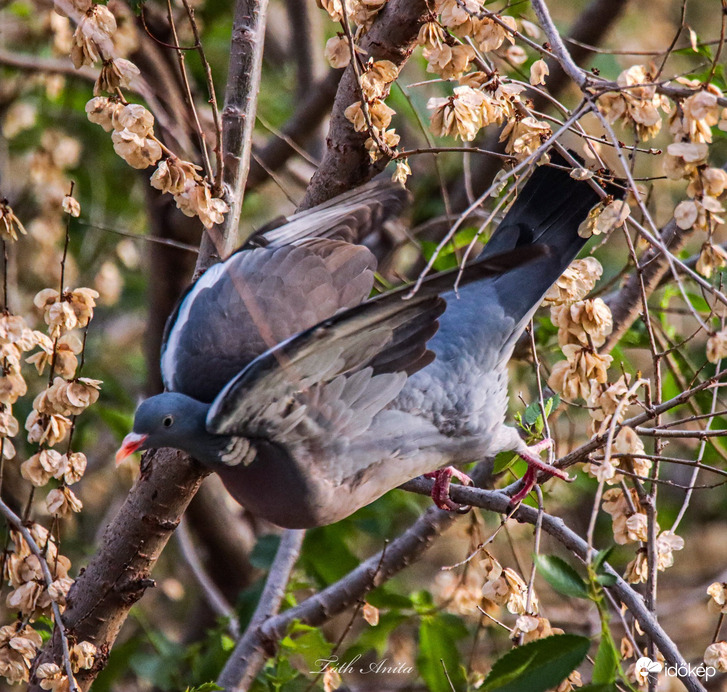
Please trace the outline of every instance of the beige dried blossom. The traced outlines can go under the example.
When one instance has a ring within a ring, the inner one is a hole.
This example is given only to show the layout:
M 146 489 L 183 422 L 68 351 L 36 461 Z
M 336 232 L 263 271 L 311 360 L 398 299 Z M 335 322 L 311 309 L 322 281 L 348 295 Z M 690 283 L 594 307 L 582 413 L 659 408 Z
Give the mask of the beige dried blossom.
M 516 45 L 512 45 L 507 47 L 504 52 L 504 57 L 506 60 L 514 65 L 521 65 L 525 63 L 528 56 L 524 49 L 520 46 Z
M 614 445 L 614 450 L 618 453 L 626 455 L 621 462 L 622 466 L 626 465 L 634 473 L 643 478 L 647 476 L 652 466 L 652 461 L 645 457 L 645 450 L 643 442 L 632 428 L 622 428 L 616 437 Z
M 581 300 L 591 291 L 602 274 L 603 270 L 599 261 L 591 256 L 587 258 L 573 261 L 546 294 L 544 300 L 544 304 L 559 305 L 566 304 Z
M 573 344 L 590 345 L 597 347 L 602 345 L 608 335 L 612 332 L 613 324 L 611 311 L 601 298 L 577 301 L 569 305 L 555 305 L 551 307 L 551 319 L 553 323 L 559 330 L 559 345 Z
M 472 141 L 481 127 L 487 124 L 487 100 L 485 94 L 468 86 L 459 86 L 454 89 L 453 95 L 445 98 L 430 98 L 427 104 L 427 108 L 434 111 L 431 120 L 430 129 L 436 136 L 458 136 L 464 141 Z
M 79 481 L 85 472 L 87 465 L 87 459 L 84 453 L 78 452 L 75 452 L 64 455 L 63 460 L 63 479 L 65 483 L 71 485 Z
M 656 92 L 656 87 L 653 83 L 653 76 L 643 65 L 635 65 L 622 72 L 618 77 L 617 82 L 621 90 L 604 94 L 598 99 L 598 107 L 610 123 L 622 118 L 631 122 L 641 140 L 646 140 L 652 138 L 660 131 L 662 123 L 660 109 L 668 113 L 669 107 L 668 100 Z
M 33 410 L 26 419 L 25 428 L 28 432 L 28 441 L 32 444 L 46 444 L 51 447 L 53 447 L 65 438 L 69 431 L 71 426 L 71 421 L 67 418 L 59 414 L 45 415 Z
M 199 173 L 200 167 L 190 162 L 174 157 L 169 157 L 159 161 L 157 168 L 151 178 L 151 186 L 166 193 L 174 195 L 182 194 L 189 180 L 198 184 L 202 179 Z
M 487 599 L 498 605 L 505 605 L 509 612 L 516 614 L 526 614 L 527 586 L 522 578 L 513 570 L 506 567 L 496 578 L 487 580 L 482 588 L 482 595 Z M 537 613 L 539 608 L 538 600 L 533 591 L 531 600 L 529 613 Z
M 80 338 L 74 333 L 66 333 L 57 340 L 55 354 L 54 373 L 66 379 L 72 378 L 78 365 L 78 360 L 76 356 L 80 354 L 83 348 L 83 344 Z M 53 341 L 45 335 L 39 333 L 40 340 L 38 344 L 42 349 L 25 360 L 27 363 L 35 365 L 38 373 L 42 375 L 46 367 L 53 361 Z
M 683 142 L 674 142 L 668 146 L 663 161 L 663 170 L 666 176 L 671 179 L 676 180 L 692 176 L 696 174 L 698 167 L 706 164 L 706 160 L 708 153 L 708 149 L 707 145 L 703 143 Z
M 133 81 L 140 73 L 139 69 L 130 61 L 122 58 L 115 58 L 110 60 L 104 61 L 100 74 L 94 86 L 93 92 L 95 96 L 99 96 L 102 92 L 115 93 L 117 89 L 130 87 Z
M 400 140 L 400 136 L 396 133 L 395 129 L 377 132 L 377 140 L 370 136 L 365 142 L 365 146 L 369 154 L 372 163 L 377 161 L 383 154 L 379 143 L 392 150 L 397 146 Z
M 78 415 L 98 399 L 101 381 L 83 377 L 73 381 L 67 382 L 60 377 L 56 377 L 51 387 L 47 388 L 37 396 L 34 402 L 34 407 L 40 414 L 60 414 L 64 416 Z
M 83 641 L 74 645 L 70 650 L 70 658 L 73 671 L 75 673 L 82 669 L 89 669 L 93 666 L 97 653 L 97 649 L 95 645 L 88 641 Z
M 36 487 L 41 487 L 47 484 L 51 477 L 62 477 L 62 457 L 57 451 L 50 449 L 45 449 L 35 454 L 21 464 L 21 473 L 22 477 Z
M 554 692 L 572 692 L 583 686 L 583 682 L 580 673 L 576 670 L 569 674 L 569 676 L 555 688 Z
M 588 217 L 579 225 L 578 233 L 581 237 L 586 238 L 596 235 L 606 234 L 623 225 L 630 213 L 630 209 L 626 200 L 603 200 L 590 211 Z
M 369 60 L 364 67 L 365 70 L 361 76 L 360 80 L 361 90 L 367 102 L 384 98 L 388 93 L 390 85 L 396 78 L 398 74 L 398 67 L 390 61 L 386 60 L 381 60 L 377 61 Z
M 388 106 L 381 99 L 374 99 L 368 106 L 368 111 L 372 126 L 378 130 L 383 130 L 387 129 L 391 122 L 392 117 L 396 111 Z M 361 102 L 355 102 L 344 111 L 344 115 L 353 125 L 355 130 L 359 132 L 366 132 L 368 127 Z
M 27 391 L 27 386 L 25 381 L 20 374 L 11 371 L 6 373 L 0 371 L 0 404 L 11 405 L 15 403 L 19 397 L 24 396 Z
M 722 215 L 725 211 L 720 202 L 713 197 L 705 196 L 698 200 L 684 200 L 677 205 L 674 212 L 674 216 L 677 226 L 685 230 L 694 227 L 706 231 L 711 231 L 716 225 L 724 223 L 724 218 Z
M 715 270 L 720 270 L 727 266 L 727 252 L 721 246 L 712 244 L 711 242 L 705 242 L 702 246 L 699 257 L 696 264 L 695 270 L 707 278 L 710 278 Z
M 448 28 L 458 35 L 472 34 L 472 27 L 473 15 L 482 10 L 482 0 L 442 0 L 437 3 L 437 8 L 440 13 L 440 20 L 442 25 Z
M 581 398 L 587 399 L 591 391 L 593 381 L 599 384 L 604 384 L 607 380 L 607 371 L 612 361 L 612 356 L 599 354 L 578 345 L 568 344 L 561 348 L 567 359 L 555 364 L 548 382 L 549 386 L 569 399 Z
M 142 104 L 128 104 L 114 110 L 112 116 L 113 129 L 121 131 L 125 129 L 141 137 L 147 137 L 153 134 L 154 122 L 154 116 Z
M 513 34 L 493 19 L 488 16 L 476 22 L 471 33 L 473 39 L 481 51 L 486 52 L 494 51 L 501 47 L 506 40 L 513 44 L 514 40 Z M 514 17 L 506 16 L 502 16 L 498 18 L 513 31 L 517 31 L 517 23 Z
M 117 303 L 120 298 L 124 284 L 124 279 L 116 263 L 107 259 L 102 264 L 94 278 L 93 283 L 95 288 L 99 293 L 99 297 L 101 302 L 107 305 L 113 305 Z
M 113 15 L 106 6 L 93 4 L 80 20 L 72 38 L 71 58 L 76 70 L 85 65 L 91 65 L 101 59 L 101 50 L 98 43 L 109 39 L 110 35 L 116 30 L 116 23 Z
M 430 49 L 441 47 L 445 39 L 445 33 L 441 25 L 436 21 L 429 21 L 422 24 L 419 31 L 417 39 L 418 44 Z
M 0 628 L 0 676 L 4 677 L 12 684 L 29 681 L 29 674 L 33 661 L 37 654 L 42 642 L 40 635 L 29 625 L 22 626 L 20 622 L 12 625 L 7 625 Z
M 94 97 L 86 103 L 85 109 L 89 121 L 102 127 L 105 131 L 109 132 L 115 129 L 114 124 L 114 115 L 125 107 L 116 98 L 100 97 Z
M 709 612 L 723 613 L 727 613 L 727 583 L 714 582 L 710 585 L 707 590 L 708 595 L 711 597 L 708 606 Z
M 540 59 L 532 63 L 530 70 L 530 85 L 545 85 L 545 77 L 549 75 L 549 69 L 547 64 L 544 60 Z
M 21 585 L 9 593 L 6 598 L 6 605 L 12 610 L 18 611 L 24 615 L 29 615 L 35 610 L 41 595 L 43 591 L 43 587 L 37 581 L 30 581 Z
M 475 51 L 469 44 L 456 44 L 451 46 L 443 42 L 443 44 L 424 49 L 423 54 L 428 63 L 426 68 L 428 73 L 434 73 L 439 75 L 444 79 L 451 79 L 456 78 L 463 74 L 467 69 L 470 63 L 475 57 Z
M 70 195 L 66 195 L 63 200 L 62 204 L 62 208 L 65 213 L 73 217 L 77 218 L 80 216 L 81 210 L 80 203 L 75 198 Z
M 342 0 L 316 0 L 319 7 L 328 13 L 332 21 L 337 22 L 341 22 L 344 18 L 342 4 Z M 347 0 L 346 3 L 347 14 L 350 15 L 352 2 L 351 0 Z
M 162 156 L 162 150 L 158 141 L 153 138 L 140 136 L 127 129 L 115 130 L 112 134 L 112 140 L 115 152 L 131 166 L 136 169 L 144 169 L 156 163 Z
M 397 182 L 403 185 L 405 185 L 408 178 L 412 173 L 407 158 L 397 160 L 395 170 L 391 178 L 393 182 Z
M 349 16 L 355 25 L 363 29 L 368 30 L 379 11 L 381 10 L 388 0 L 353 0 Z
M 514 155 L 518 161 L 522 161 L 532 155 L 552 134 L 551 126 L 546 121 L 539 121 L 530 115 L 519 120 L 515 119 L 509 121 L 500 135 L 499 142 L 507 141 L 505 149 L 506 153 Z
M 483 580 L 482 575 L 477 569 L 469 569 L 462 574 L 458 574 L 452 571 L 443 571 L 437 574 L 434 585 L 435 601 L 449 612 L 465 616 L 471 616 L 477 613 L 477 606 L 482 602 L 482 586 Z
M 643 534 L 645 523 L 646 513 L 639 503 L 638 495 L 634 489 L 629 489 L 631 502 L 629 503 L 621 488 L 612 488 L 604 492 L 602 506 L 604 511 L 612 516 L 612 526 L 615 542 L 620 545 L 636 542 L 644 539 L 640 538 Z
M 66 598 L 75 580 L 67 577 L 64 577 L 54 580 L 48 588 L 47 593 L 51 601 L 57 603 L 61 606 L 66 607 Z
M 706 650 L 704 656 L 704 661 L 707 666 L 711 666 L 721 673 L 727 672 L 727 641 L 719 641 L 709 645 Z
M 656 539 L 657 559 L 657 570 L 664 571 L 674 564 L 673 552 L 682 550 L 684 546 L 684 539 L 668 530 L 663 530 Z
M 19 424 L 16 418 L 12 414 L 11 406 L 5 406 L 0 412 L 0 437 L 6 438 L 9 437 L 14 437 L 18 432 L 19 428 Z
M 33 104 L 22 101 L 16 101 L 7 108 L 2 126 L 2 134 L 7 139 L 11 139 L 24 131 L 33 127 L 36 121 L 37 111 Z
M 62 676 L 61 668 L 56 663 L 44 663 L 39 665 L 35 673 L 36 677 L 40 682 L 40 687 L 45 690 L 53 690 L 55 684 Z
M 670 131 L 677 139 L 685 139 L 695 142 L 712 143 L 712 138 L 711 128 L 719 123 L 720 117 L 720 108 L 717 100 L 722 97 L 722 91 L 712 83 L 706 85 L 696 80 L 691 80 L 684 78 L 678 78 L 677 82 L 696 90 L 693 94 L 681 102 L 681 106 L 675 110 L 670 123 Z
M 65 486 L 50 491 L 46 498 L 46 505 L 48 512 L 52 515 L 57 515 L 64 516 L 72 511 L 77 513 L 82 510 L 82 503 L 69 487 Z
M 524 644 L 556 634 L 564 632 L 559 628 L 552 628 L 549 620 L 544 617 L 525 614 L 519 616 L 516 620 L 515 627 L 510 636 L 513 641 L 522 635 L 522 643 Z
M 351 58 L 350 45 L 348 40 L 345 36 L 337 35 L 327 40 L 324 52 L 325 57 L 331 67 L 337 69 L 345 68 L 349 63 Z
M 727 356 L 727 329 L 724 329 L 710 336 L 707 341 L 706 353 L 708 361 L 715 364 Z
M 720 197 L 727 187 L 727 172 L 721 168 L 707 167 L 699 167 L 692 179 L 687 188 L 687 193 L 691 198 L 704 195 L 714 197 Z
M 206 181 L 198 182 L 188 179 L 183 193 L 173 196 L 178 207 L 186 216 L 198 216 L 203 225 L 208 229 L 223 222 L 225 213 L 229 212 L 229 207 L 223 199 L 212 196 L 211 187 Z
M 18 233 L 25 235 L 27 231 L 6 200 L 0 200 L 0 221 L 3 223 L 0 226 L 0 238 L 6 241 L 17 241 L 18 237 Z

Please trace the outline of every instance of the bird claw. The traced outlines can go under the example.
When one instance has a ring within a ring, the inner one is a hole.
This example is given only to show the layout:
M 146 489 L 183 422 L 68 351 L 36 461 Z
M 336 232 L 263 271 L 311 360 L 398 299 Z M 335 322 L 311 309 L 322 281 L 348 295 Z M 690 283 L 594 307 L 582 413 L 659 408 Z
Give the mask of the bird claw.
M 444 510 L 465 514 L 472 508 L 467 505 L 461 505 L 453 501 L 449 496 L 449 491 L 452 478 L 456 478 L 464 485 L 472 485 L 473 481 L 469 476 L 451 466 L 449 466 L 438 470 L 424 474 L 424 477 L 434 479 L 434 483 L 432 487 L 431 494 L 432 499 L 437 507 Z
M 530 492 L 534 487 L 537 481 L 537 473 L 541 471 L 555 477 L 570 483 L 576 479 L 570 476 L 564 471 L 553 466 L 543 461 L 538 455 L 546 449 L 550 449 L 553 445 L 553 439 L 547 438 L 518 452 L 518 454 L 528 465 L 527 471 L 522 479 L 523 486 L 516 494 L 511 497 L 510 504 L 514 505 L 522 501 Z

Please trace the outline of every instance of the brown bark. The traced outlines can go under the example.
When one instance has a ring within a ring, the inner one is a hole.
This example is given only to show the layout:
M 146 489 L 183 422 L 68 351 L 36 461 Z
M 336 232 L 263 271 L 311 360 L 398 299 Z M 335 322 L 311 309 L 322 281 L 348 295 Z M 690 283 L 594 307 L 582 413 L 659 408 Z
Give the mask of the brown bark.
M 97 647 L 99 655 L 92 669 L 79 672 L 76 677 L 82 689 L 87 690 L 97 675 L 105 666 L 109 652 L 131 608 L 154 583 L 150 576 L 153 567 L 203 478 L 208 473 L 177 450 L 160 450 L 144 455 L 140 475 L 121 510 L 105 530 L 100 547 L 86 569 L 79 575 L 70 592 L 63 617 L 69 641 L 92 641 Z M 61 661 L 61 640 L 56 629 L 53 636 L 36 661 L 36 666 L 44 662 Z M 41 692 L 37 680 L 32 679 L 30 690 Z

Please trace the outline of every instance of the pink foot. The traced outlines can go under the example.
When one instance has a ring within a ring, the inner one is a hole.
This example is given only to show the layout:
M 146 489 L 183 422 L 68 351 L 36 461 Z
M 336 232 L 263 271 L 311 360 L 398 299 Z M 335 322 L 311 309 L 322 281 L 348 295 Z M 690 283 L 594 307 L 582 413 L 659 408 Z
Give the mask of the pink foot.
M 473 481 L 469 476 L 451 466 L 448 466 L 429 473 L 425 473 L 423 477 L 435 479 L 432 488 L 431 495 L 434 502 L 438 508 L 450 511 L 461 511 L 465 509 L 465 506 L 455 503 L 449 496 L 449 492 L 451 481 L 453 477 L 460 481 L 464 485 L 472 485 Z
M 510 504 L 516 504 L 523 500 L 531 491 L 535 486 L 537 479 L 537 473 L 540 471 L 559 478 L 568 482 L 572 482 L 574 478 L 570 477 L 567 473 L 541 460 L 538 454 L 544 450 L 553 447 L 553 439 L 547 438 L 533 445 L 518 451 L 518 455 L 527 462 L 528 468 L 522 479 L 523 486 L 516 494 L 511 497 Z

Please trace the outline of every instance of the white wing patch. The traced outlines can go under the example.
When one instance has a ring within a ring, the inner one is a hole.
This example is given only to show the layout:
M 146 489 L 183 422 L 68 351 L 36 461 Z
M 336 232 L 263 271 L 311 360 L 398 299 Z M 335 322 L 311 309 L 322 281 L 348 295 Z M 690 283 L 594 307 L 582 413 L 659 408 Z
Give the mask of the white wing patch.
M 194 285 L 181 304 L 173 326 L 170 332 L 161 357 L 161 371 L 164 384 L 168 391 L 175 391 L 174 381 L 176 368 L 177 350 L 181 339 L 181 335 L 188 320 L 192 305 L 201 291 L 214 285 L 226 268 L 228 261 L 216 264 L 209 268 Z

